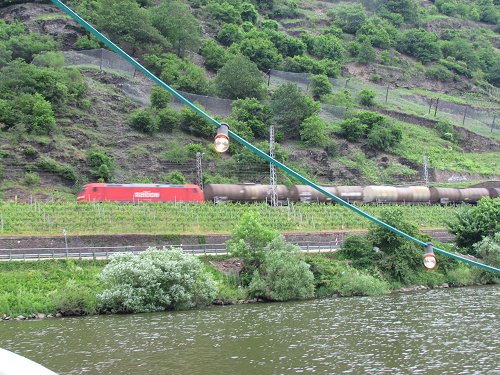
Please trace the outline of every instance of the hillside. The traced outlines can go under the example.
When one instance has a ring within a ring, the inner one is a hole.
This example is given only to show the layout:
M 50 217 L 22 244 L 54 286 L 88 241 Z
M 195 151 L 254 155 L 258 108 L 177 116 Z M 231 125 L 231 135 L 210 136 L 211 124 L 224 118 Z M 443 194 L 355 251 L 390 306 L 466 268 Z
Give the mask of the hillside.
M 266 150 L 269 124 L 277 125 L 279 158 L 322 184 L 393 184 L 423 181 L 422 158 L 428 156 L 432 180 L 437 182 L 499 179 L 500 133 L 495 115 L 499 108 L 498 82 L 499 64 L 498 4 L 491 1 L 382 2 L 286 1 L 178 1 L 168 2 L 123 0 L 106 2 L 69 1 L 71 6 L 167 83 L 204 105 L 207 111 L 226 120 L 235 131 Z M 196 182 L 196 152 L 204 153 L 203 167 L 205 182 L 267 182 L 268 166 L 234 144 L 227 155 L 216 155 L 211 146 L 213 128 L 149 83 L 102 46 L 73 21 L 46 2 L 2 1 L 0 7 L 0 71 L 0 195 L 5 199 L 72 199 L 74 193 L 86 181 L 147 182 Z M 279 175 L 279 183 L 292 183 L 287 176 Z

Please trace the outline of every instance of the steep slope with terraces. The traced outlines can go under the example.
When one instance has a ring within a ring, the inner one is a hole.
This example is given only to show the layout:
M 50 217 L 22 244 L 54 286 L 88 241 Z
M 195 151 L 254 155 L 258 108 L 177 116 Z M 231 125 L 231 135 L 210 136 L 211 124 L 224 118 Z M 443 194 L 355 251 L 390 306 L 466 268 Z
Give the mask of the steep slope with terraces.
M 395 44 L 389 47 L 372 46 L 371 61 L 362 62 L 359 54 L 364 40 L 360 31 L 353 32 L 341 22 L 343 12 L 359 2 L 304 1 L 300 2 L 274 1 L 274 8 L 241 6 L 251 2 L 235 1 L 233 8 L 242 11 L 234 24 L 241 29 L 243 39 L 237 47 L 222 44 L 221 30 L 229 23 L 220 20 L 233 14 L 217 2 L 188 1 L 204 40 L 214 40 L 228 59 L 236 47 L 245 52 L 245 34 L 274 19 L 279 30 L 273 36 L 289 47 L 304 48 L 303 55 L 316 62 L 320 41 L 309 52 L 307 34 L 314 38 L 330 34 L 340 41 L 343 58 L 335 63 L 340 73 L 332 72 L 333 92 L 329 100 L 322 100 L 320 115 L 326 122 L 325 131 L 329 140 L 326 146 L 308 146 L 296 137 L 280 139 L 280 147 L 289 164 L 321 183 L 340 184 L 359 183 L 372 184 L 418 182 L 423 180 L 421 161 L 424 155 L 429 156 L 434 178 L 437 182 L 482 180 L 499 177 L 500 136 L 495 126 L 489 127 L 498 109 L 498 99 L 489 72 L 469 74 L 475 61 L 463 62 L 441 56 L 422 65 L 421 56 L 406 54 Z M 151 182 L 169 181 L 171 171 L 180 171 L 190 182 L 196 179 L 195 151 L 205 151 L 204 170 L 208 180 L 223 182 L 266 182 L 267 167 L 239 149 L 221 157 L 214 155 L 209 145 L 210 139 L 176 128 L 171 132 L 156 132 L 152 135 L 134 130 L 129 125 L 131 113 L 148 103 L 151 84 L 138 75 L 116 67 L 110 70 L 105 67 L 70 60 L 44 68 L 37 57 L 49 44 L 36 51 L 35 41 L 29 41 L 30 53 L 20 57 L 42 69 L 71 72 L 70 81 L 76 75 L 85 88 L 66 101 L 52 101 L 55 123 L 50 132 L 37 134 L 22 126 L 10 125 L 9 119 L 0 119 L 0 194 L 5 199 L 70 199 L 82 183 L 104 177 L 98 170 L 100 165 L 92 165 L 90 154 L 96 152 L 108 157 L 110 170 L 105 179 L 120 182 Z M 179 68 L 191 73 L 195 66 L 201 67 L 205 86 L 173 80 L 169 84 L 183 91 L 214 97 L 202 103 L 211 114 L 225 116 L 231 101 L 217 98 L 218 93 L 213 83 L 218 70 L 207 66 L 210 56 L 199 47 L 205 43 L 200 39 L 190 44 L 180 54 L 168 31 L 156 29 L 152 23 L 131 38 L 116 41 L 128 52 L 152 68 L 150 54 L 176 52 L 192 64 Z M 8 2 L 1 3 L 0 14 L 9 26 L 19 22 L 25 28 L 19 35 L 45 35 L 59 42 L 49 49 L 65 51 L 102 47 L 87 36 L 84 30 L 48 2 Z M 487 53 L 498 54 L 498 33 L 495 24 L 443 15 L 431 2 L 420 2 L 419 20 L 406 20 L 396 29 L 400 39 L 410 27 L 438 34 L 444 50 L 452 30 L 456 31 L 453 43 L 470 40 Z M 356 108 L 361 108 L 356 97 L 364 87 L 376 92 L 375 105 L 366 109 L 384 114 L 401 128 L 402 138 L 399 145 L 383 150 L 371 147 L 367 140 L 349 141 L 341 136 L 340 120 Z M 292 64 L 293 56 L 280 55 L 269 67 L 277 71 L 304 69 Z M 436 126 L 440 120 L 452 120 L 454 139 L 447 139 Z M 364 2 L 364 23 L 383 15 L 369 2 Z M 276 78 L 271 74 L 266 99 L 283 83 L 296 81 Z M 8 83 L 11 77 L 19 78 L 8 59 L 0 63 Z M 119 31 L 133 35 L 133 31 L 118 23 L 115 30 L 102 30 L 111 37 Z M 346 106 L 338 101 L 344 89 L 351 90 L 352 98 Z M 248 52 L 262 71 L 269 66 L 259 55 Z M 10 30 L 1 43 L 7 47 L 17 36 Z M 156 2 L 141 2 L 140 13 L 149 12 Z M 439 96 L 441 106 L 436 119 L 431 113 Z M 470 118 L 461 125 L 462 113 L 467 108 Z M 309 84 L 299 85 L 305 94 L 311 94 Z M 108 13 L 92 20 L 101 25 Z M 139 44 L 144 35 L 156 42 Z M 255 44 L 261 43 L 262 35 L 255 31 Z M 91 10 L 80 8 L 84 15 L 94 16 Z M 477 69 L 481 69 L 485 57 L 478 58 Z M 5 101 L 14 100 L 11 94 L 0 98 Z M 255 142 L 263 144 L 265 137 L 257 136 Z M 292 182 L 284 176 L 279 176 L 281 183 Z M 388 86 L 389 100 L 384 100 L 384 92 Z M 74 2 L 69 3 L 77 8 L 84 6 Z M 179 110 L 179 106 L 171 102 L 172 109 Z M 347 11 L 346 17 L 355 17 Z

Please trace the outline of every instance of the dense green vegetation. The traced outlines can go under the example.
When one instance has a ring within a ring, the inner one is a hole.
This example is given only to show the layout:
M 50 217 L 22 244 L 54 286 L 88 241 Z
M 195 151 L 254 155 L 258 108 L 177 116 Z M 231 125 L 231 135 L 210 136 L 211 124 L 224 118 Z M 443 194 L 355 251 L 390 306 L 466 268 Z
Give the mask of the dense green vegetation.
M 419 7 L 415 0 L 401 2 L 372 0 L 355 3 L 332 4 L 320 12 L 318 3 L 281 0 L 267 2 L 238 0 L 112 1 L 68 1 L 79 13 L 173 88 L 193 93 L 235 99 L 232 113 L 225 119 L 235 132 L 265 148 L 270 123 L 276 124 L 280 160 L 285 161 L 290 153 L 306 149 L 328 154 L 327 163 L 340 163 L 341 168 L 357 169 L 356 181 L 367 183 L 395 183 L 396 176 L 417 179 L 416 167 L 407 167 L 411 163 L 420 164 L 424 154 L 428 156 L 432 167 L 462 172 L 497 174 L 496 152 L 476 154 L 463 153 L 461 140 L 453 129 L 435 131 L 404 123 L 399 123 L 375 113 L 363 115 L 349 110 L 343 120 L 330 120 L 319 104 L 348 108 L 384 106 L 379 91 L 364 87 L 353 94 L 347 89 L 332 86 L 329 78 L 338 77 L 342 68 L 355 66 L 375 70 L 370 79 L 383 85 L 387 77 L 381 67 L 406 72 L 401 79 L 414 75 L 420 80 L 444 82 L 446 91 L 459 95 L 464 89 L 479 97 L 488 91 L 488 100 L 495 102 L 489 91 L 498 84 L 499 54 L 493 46 L 498 34 L 498 4 L 490 0 L 465 1 L 445 0 Z M 209 142 L 215 128 L 189 109 L 178 110 L 164 90 L 152 89 L 150 106 L 139 108 L 124 97 L 118 99 L 111 86 L 97 81 L 94 72 L 64 67 L 64 56 L 57 50 L 99 48 L 100 43 L 80 29 L 72 47 L 61 35 L 49 36 L 34 32 L 29 21 L 7 23 L 0 21 L 0 70 L 5 78 L 0 84 L 0 143 L 8 146 L 0 157 L 24 170 L 14 179 L 0 181 L 2 190 L 11 191 L 16 180 L 30 193 L 46 193 L 47 171 L 58 177 L 56 190 L 74 191 L 87 181 L 133 182 L 138 181 L 164 182 L 168 173 L 139 176 L 125 169 L 131 161 L 149 156 L 173 163 L 192 161 L 196 152 L 205 153 L 205 158 L 217 160 L 206 176 L 206 182 L 254 182 L 263 178 L 268 167 L 237 145 L 231 145 L 229 157 L 215 158 Z M 290 83 L 266 85 L 267 69 L 312 73 L 310 88 Z M 142 145 L 133 145 L 129 160 L 124 160 L 115 144 L 118 138 L 137 137 L 167 150 L 163 152 L 150 152 Z M 126 130 L 99 129 L 103 121 L 99 113 L 110 108 L 112 123 L 129 125 Z M 377 166 L 372 155 L 389 154 L 392 170 Z M 305 161 L 292 163 L 293 167 L 310 176 L 315 174 L 315 167 Z M 426 108 L 417 110 L 396 99 L 398 110 L 423 115 Z M 87 149 L 98 150 L 110 159 L 88 161 Z M 349 141 L 350 152 L 342 152 L 333 139 L 340 136 Z M 474 21 L 461 29 L 439 20 Z M 255 167 L 248 176 L 240 172 L 242 164 L 250 160 Z M 61 15 L 42 15 L 36 19 L 46 21 Z M 377 124 L 366 120 L 363 116 L 377 118 Z M 281 174 L 282 183 L 294 182 Z M 296 28 L 288 26 L 295 21 L 303 25 Z M 92 111 L 98 102 L 103 102 L 98 111 Z M 172 175 L 178 182 L 185 176 Z M 0 3 L 3 8 L 16 2 Z M 328 172 L 318 178 L 325 181 Z M 484 128 L 480 133 L 490 136 Z
M 0 266 L 0 314 L 59 313 L 63 315 L 75 315 L 114 312 L 141 312 L 191 308 L 207 305 L 216 299 L 220 303 L 232 303 L 249 298 L 279 301 L 332 296 L 374 295 L 387 293 L 392 289 L 414 285 L 436 286 L 446 283 L 457 286 L 498 281 L 495 274 L 471 268 L 449 258 L 438 256 L 439 268 L 433 271 L 425 270 L 422 264 L 422 248 L 381 227 L 372 227 L 367 236 L 349 236 L 340 252 L 325 254 L 302 254 L 296 246 L 286 243 L 283 237 L 263 225 L 264 217 L 257 213 L 246 213 L 234 228 L 232 238 L 227 244 L 231 256 L 238 256 L 243 263 L 240 270 L 224 274 L 216 269 L 216 259 L 206 258 L 202 262 L 178 249 L 150 249 L 138 255 L 126 254 L 118 255 L 110 261 L 74 261 L 2 262 Z M 477 256 L 498 267 L 500 248 L 499 237 L 497 232 L 494 236 L 487 236 L 473 246 Z M 402 218 L 401 208 L 385 208 L 382 213 L 383 220 L 424 241 L 429 239 L 418 232 L 416 225 Z M 491 226 L 491 215 L 474 217 L 482 227 Z M 481 210 L 498 214 L 497 208 L 487 205 L 499 203 L 483 200 Z
M 497 47 L 500 16 L 497 0 L 438 0 L 421 4 L 415 0 L 374 0 L 321 4 L 315 1 L 175 0 L 72 0 L 70 6 L 170 86 L 190 93 L 232 99 L 232 113 L 224 119 L 235 131 L 267 152 L 269 124 L 276 124 L 277 158 L 309 176 L 318 174 L 317 180 L 339 180 L 328 175 L 333 171 L 353 170 L 357 172 L 344 183 L 399 183 L 399 178 L 416 179 L 423 154 L 428 156 L 432 167 L 461 172 L 498 175 L 498 152 L 463 152 L 466 146 L 455 126 L 462 123 L 441 121 L 432 129 L 399 121 L 375 112 L 383 107 L 424 117 L 431 113 L 426 104 L 415 104 L 416 95 L 465 105 L 472 99 L 484 99 L 485 106 L 499 106 L 497 90 L 500 84 L 500 57 Z M 495 276 L 438 256 L 439 268 L 431 272 L 422 269 L 422 249 L 383 229 L 373 227 L 367 236 L 349 236 L 342 251 L 328 255 L 305 255 L 279 237 L 278 232 L 366 228 L 368 223 L 344 207 L 318 204 L 275 207 L 265 205 L 117 204 L 36 203 L 30 204 L 0 202 L 0 235 L 92 234 L 103 233 L 205 234 L 219 232 L 234 234 L 227 245 L 232 255 L 241 258 L 244 264 L 239 274 L 221 274 L 207 258 L 201 263 L 176 251 L 151 250 L 139 256 L 120 256 L 110 262 L 48 261 L 28 263 L 0 263 L 0 314 L 60 313 L 71 315 L 116 312 L 156 311 L 204 306 L 214 300 L 229 302 L 247 299 L 286 300 L 328 296 L 377 295 L 407 285 L 463 285 L 496 281 Z M 0 22 L 0 190 L 28 196 L 34 193 L 73 201 L 75 192 L 86 181 L 187 183 L 186 177 L 174 166 L 165 173 L 134 174 L 146 165 L 135 162 L 181 163 L 190 162 L 199 151 L 215 166 L 204 175 L 206 183 L 254 182 L 268 173 L 268 164 L 237 144 L 231 144 L 228 155 L 217 156 L 209 143 L 215 128 L 191 109 L 176 107 L 164 89 L 152 88 L 149 106 L 139 107 L 116 88 L 133 84 L 133 80 L 87 67 L 67 68 L 61 50 L 102 48 L 102 44 L 81 29 L 70 27 L 75 33 L 68 39 L 61 34 L 41 35 L 34 23 L 68 19 L 58 13 L 29 16 L 25 22 Z M 500 249 L 498 200 L 483 200 L 475 207 L 408 206 L 398 207 L 360 206 L 363 210 L 425 241 L 418 228 L 447 226 L 457 235 L 455 248 L 498 267 Z M 309 86 L 268 78 L 272 69 L 311 74 Z M 380 86 L 346 80 L 341 86 L 332 79 L 350 69 Z M 380 88 L 387 84 L 414 88 L 395 90 L 397 99 L 384 104 Z M 471 129 L 491 139 L 498 137 L 483 126 Z M 347 109 L 341 116 L 327 117 L 328 107 Z M 291 184 L 295 181 L 280 174 L 279 183 Z M 243 174 L 242 166 L 251 166 L 254 175 Z M 1 8 L 23 1 L 0 1 Z
M 492 240 L 500 230 L 500 199 L 492 199 L 482 198 L 476 207 L 463 207 L 455 213 L 453 220 L 448 221 L 448 227 L 450 232 L 456 235 L 455 242 L 458 247 L 465 250 L 472 255 L 478 255 L 474 245 L 488 237 Z

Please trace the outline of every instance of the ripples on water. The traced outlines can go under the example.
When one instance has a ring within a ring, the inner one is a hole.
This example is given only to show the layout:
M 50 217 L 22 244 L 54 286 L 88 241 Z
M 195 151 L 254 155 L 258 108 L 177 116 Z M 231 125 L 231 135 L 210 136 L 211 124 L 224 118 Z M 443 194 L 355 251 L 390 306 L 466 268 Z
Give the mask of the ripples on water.
M 376 297 L 327 299 L 302 302 L 228 306 L 193 311 L 114 316 L 100 316 L 17 322 L 3 322 L 0 326 L 0 346 L 31 358 L 62 374 L 224 374 L 228 372 L 242 374 L 318 373 L 435 374 L 500 373 L 498 349 L 499 345 L 498 304 L 499 286 L 478 288 L 466 288 Z

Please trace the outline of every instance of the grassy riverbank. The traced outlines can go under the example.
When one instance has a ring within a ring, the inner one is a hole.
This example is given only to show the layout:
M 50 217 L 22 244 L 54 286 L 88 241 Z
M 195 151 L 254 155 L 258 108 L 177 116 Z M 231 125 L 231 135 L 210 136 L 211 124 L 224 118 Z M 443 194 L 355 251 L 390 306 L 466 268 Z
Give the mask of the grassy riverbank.
M 69 314 L 92 314 L 97 312 L 97 301 L 96 294 L 103 289 L 98 276 L 108 261 L 85 261 L 63 260 L 51 260 L 47 261 L 19 262 L 13 261 L 0 263 L 0 314 L 16 316 L 21 314 L 26 315 L 34 313 L 52 314 L 63 311 Z
M 19 262 L 0 262 L 0 318 L 4 315 L 14 317 L 21 315 L 27 317 L 35 313 L 73 315 L 96 314 L 100 312 L 99 302 L 97 296 L 105 287 L 98 277 L 108 261 L 103 260 L 91 261 L 59 260 L 49 260 L 45 261 Z M 338 296 L 351 296 L 374 295 L 388 293 L 403 286 L 378 277 L 374 277 L 351 267 L 346 262 L 337 259 L 335 254 L 312 254 L 305 257 L 314 275 L 315 297 Z M 227 257 L 207 257 L 201 258 L 205 268 L 211 273 L 216 282 L 218 291 L 214 303 L 221 304 L 242 302 L 248 298 L 247 290 L 238 285 L 240 281 L 238 275 L 233 272 L 220 272 L 217 264 L 231 264 Z M 415 285 L 424 285 L 428 287 L 434 287 L 447 283 L 451 286 L 471 285 L 479 282 L 473 270 L 463 265 L 456 265 L 452 268 L 446 267 L 437 271 L 418 271 Z
M 230 233 L 243 214 L 250 212 L 259 214 L 264 226 L 281 232 L 334 230 L 339 229 L 364 229 L 368 227 L 368 221 L 347 208 L 339 205 L 311 204 L 296 204 L 280 207 L 271 207 L 266 204 L 182 204 L 148 203 L 137 205 L 110 203 L 85 204 L 69 203 L 24 204 L 20 203 L 0 202 L 0 235 L 60 235 L 64 229 L 70 234 L 113 234 L 132 233 L 155 234 L 187 234 Z M 458 209 L 454 206 L 400 205 L 404 219 L 415 224 L 420 228 L 444 228 L 447 219 Z M 358 207 L 377 218 L 387 205 L 358 205 Z

